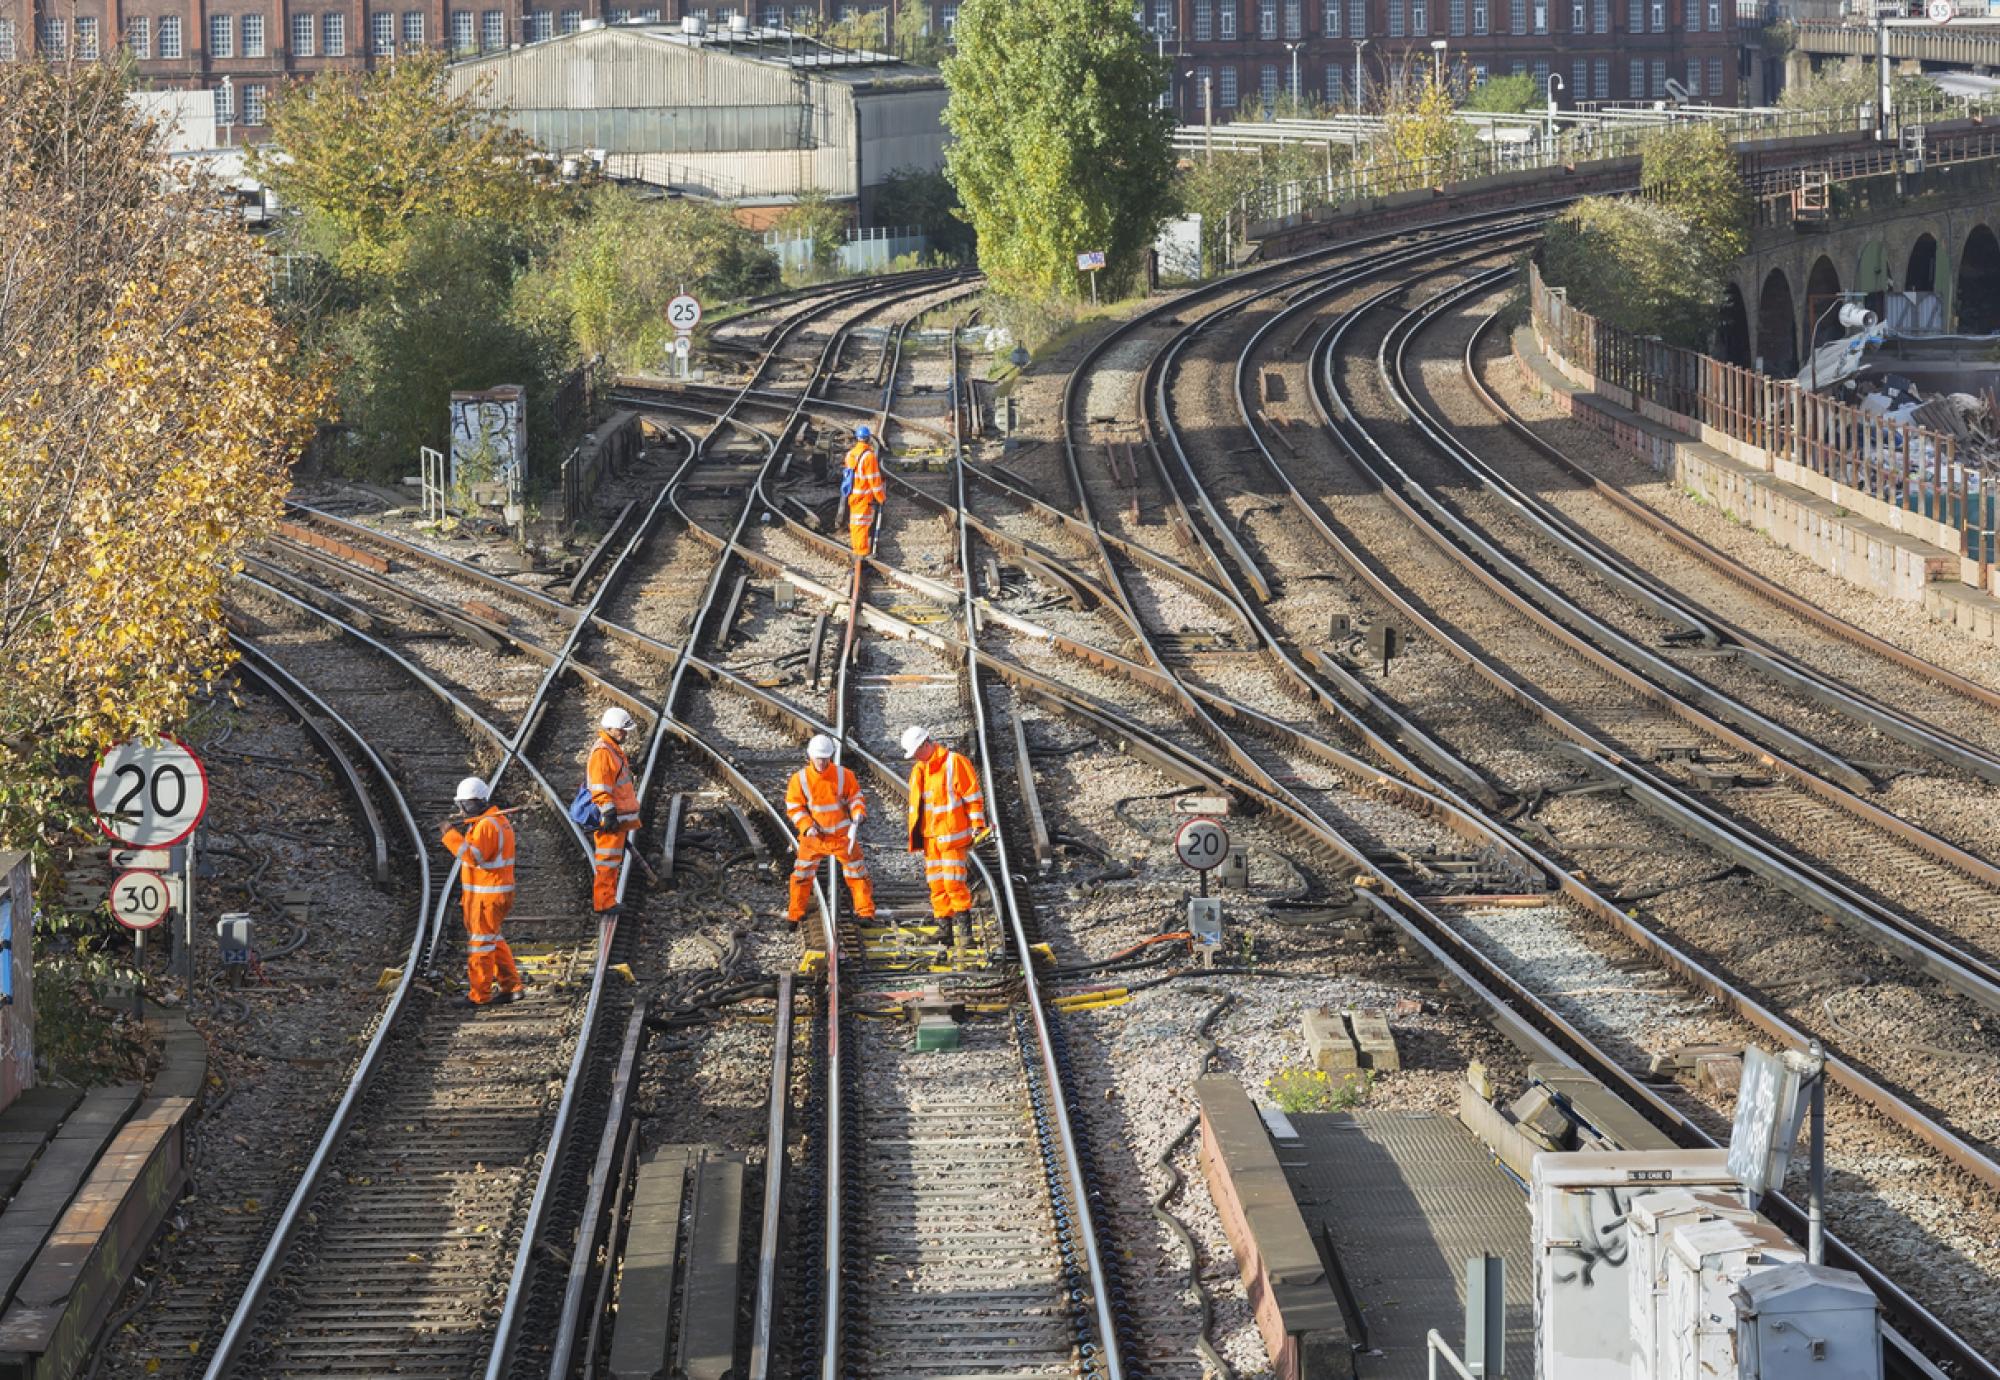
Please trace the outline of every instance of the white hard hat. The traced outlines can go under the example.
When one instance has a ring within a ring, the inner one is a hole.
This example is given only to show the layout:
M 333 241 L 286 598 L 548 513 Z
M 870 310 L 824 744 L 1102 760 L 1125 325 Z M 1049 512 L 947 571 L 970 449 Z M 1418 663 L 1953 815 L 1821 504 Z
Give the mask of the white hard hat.
M 836 755 L 837 745 L 830 736 L 822 733 L 813 736 L 806 747 L 809 758 L 816 760 L 830 760 Z
M 601 727 L 608 730 L 625 731 L 637 730 L 638 725 L 631 715 L 622 708 L 614 706 L 605 710 L 600 719 Z
M 906 728 L 900 740 L 905 760 L 912 759 L 930 740 L 930 736 L 924 728 L 914 725 Z
M 490 789 L 485 781 L 481 778 L 475 776 L 462 779 L 456 789 L 455 800 L 460 802 L 469 801 L 484 801 L 490 799 Z

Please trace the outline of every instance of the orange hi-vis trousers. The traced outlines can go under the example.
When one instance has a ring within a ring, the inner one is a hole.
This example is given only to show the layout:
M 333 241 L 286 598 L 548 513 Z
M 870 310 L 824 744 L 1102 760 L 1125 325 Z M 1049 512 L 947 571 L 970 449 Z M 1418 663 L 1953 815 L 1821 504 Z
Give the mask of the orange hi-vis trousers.
M 849 499 L 849 532 L 851 551 L 858 556 L 865 556 L 870 553 L 874 527 L 879 505 Z
M 824 858 L 837 858 L 847 883 L 855 915 L 864 920 L 873 918 L 875 911 L 872 876 L 857 844 L 849 832 L 816 838 L 801 835 L 789 883 L 788 918 L 795 922 L 804 918 L 809 908 L 814 878 Z
M 468 821 L 467 829 L 446 828 L 443 837 L 445 845 L 460 860 L 462 912 L 467 932 L 468 994 L 473 1003 L 486 1004 L 499 992 L 518 992 L 524 987 L 510 949 L 500 933 L 512 906 L 515 888 L 515 834 L 510 822 L 497 808 L 491 808 Z
M 927 842 L 924 851 L 926 880 L 928 885 L 934 918 L 943 919 L 970 911 L 973 902 L 969 888 L 969 853 L 962 845 L 941 847 Z

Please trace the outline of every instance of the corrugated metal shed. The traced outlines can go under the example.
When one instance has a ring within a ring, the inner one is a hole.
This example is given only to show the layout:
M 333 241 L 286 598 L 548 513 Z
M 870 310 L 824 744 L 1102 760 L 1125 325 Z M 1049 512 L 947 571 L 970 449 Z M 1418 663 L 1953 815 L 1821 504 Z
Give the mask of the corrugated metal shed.
M 544 149 L 559 153 L 604 149 L 610 171 L 696 194 L 750 202 L 787 199 L 812 189 L 852 199 L 899 169 L 942 166 L 944 86 L 937 73 L 882 55 L 838 52 L 778 29 L 697 37 L 664 25 L 623 25 L 589 30 L 453 65 L 450 88 L 510 112 L 510 119 Z

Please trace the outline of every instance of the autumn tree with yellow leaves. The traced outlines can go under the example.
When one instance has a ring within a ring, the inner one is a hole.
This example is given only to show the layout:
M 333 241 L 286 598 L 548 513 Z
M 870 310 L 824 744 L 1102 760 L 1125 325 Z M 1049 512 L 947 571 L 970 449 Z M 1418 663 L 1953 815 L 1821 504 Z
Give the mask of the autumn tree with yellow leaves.
M 77 771 L 105 744 L 174 730 L 231 660 L 220 604 L 233 562 L 278 516 L 291 459 L 310 438 L 325 401 L 321 387 L 293 370 L 293 343 L 266 302 L 270 273 L 262 249 L 199 177 L 168 165 L 149 126 L 129 105 L 122 75 L 109 64 L 0 63 L 0 844 L 33 847 L 74 819 Z

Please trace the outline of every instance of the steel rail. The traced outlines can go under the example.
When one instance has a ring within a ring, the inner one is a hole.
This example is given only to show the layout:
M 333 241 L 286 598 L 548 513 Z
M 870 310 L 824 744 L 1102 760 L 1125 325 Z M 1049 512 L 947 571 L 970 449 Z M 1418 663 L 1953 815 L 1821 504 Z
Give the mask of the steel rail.
M 1359 864 L 1400 907 L 1380 907 L 1435 958 L 1444 959 L 1439 941 L 1457 950 L 1460 962 L 1486 973 L 1515 997 L 1545 1029 L 1559 1034 L 1577 1057 L 1612 1075 L 1657 1122 L 1679 1127 L 1684 1137 L 1706 1145 L 1714 1142 L 1530 993 L 1415 897 L 1364 859 Z M 1785 1044 L 1802 1045 L 1807 1037 L 1756 1004 L 1524 842 L 1521 850 L 1558 881 L 1565 898 L 1615 928 L 1669 969 Z M 1859 1272 L 1903 1324 L 1970 1374 L 2000 1376 L 2000 1370 L 1886 1276 L 1829 1233 L 1830 1258 Z M 1993 1166 L 1956 1137 L 1837 1058 L 1828 1061 L 1831 1073 L 1851 1093 L 1981 1178 L 1980 1165 Z M 1280 483 L 1332 547 L 1394 606 L 1400 601 L 1394 591 L 1378 583 L 1265 451 Z M 1910 1341 L 1885 1327 L 1891 1346 L 1920 1373 L 1934 1373 Z M 1308 834 L 1341 853 L 1351 852 L 1337 833 L 1310 819 L 1299 819 Z M 1324 422 L 1334 427 L 1332 415 L 1320 395 L 1320 371 L 1310 370 L 1314 401 Z M 1794 1206 L 1775 1195 L 1770 1201 L 1790 1219 L 1795 1235 L 1805 1218 Z M 1505 1010 L 1482 984 L 1473 986 L 1494 1010 Z M 1519 1021 L 1502 1020 L 1502 1031 L 1519 1037 Z M 1266 804 L 1290 815 L 1284 802 L 1266 797 Z M 1331 392 L 1330 353 L 1321 360 Z M 1246 781 L 1238 786 L 1255 796 L 1266 794 Z M 1507 837 L 1496 821 L 1491 826 L 1496 836 Z
M 1085 1356 L 1085 1372 L 1100 1372 L 1108 1380 L 1123 1380 L 1124 1360 L 1092 1200 L 1092 1188 L 1084 1170 L 1069 1110 L 1068 1090 L 1056 1055 L 1055 1036 L 1035 971 L 1034 957 L 1013 877 L 1006 821 L 995 798 L 991 830 L 997 865 L 989 871 L 989 891 L 1012 938 L 1023 984 L 1023 996 L 1032 1024 L 1055 1123 L 1063 1171 L 1071 1184 L 1071 1201 L 1084 1254 L 1102 1361 L 1101 1368 Z M 982 655 L 978 646 L 981 605 L 973 590 L 970 524 L 957 524 L 958 555 L 963 591 L 962 615 L 965 629 L 964 665 L 982 781 L 995 790 L 999 780 L 990 740 L 985 697 L 980 685 Z M 954 425 L 952 442 L 956 507 L 968 512 L 963 448 L 958 426 Z M 958 378 L 956 332 L 951 354 L 954 385 Z M 990 889 L 996 876 L 999 890 Z
M 1599 665 L 1610 659 L 1596 644 L 1610 645 L 1652 673 L 1659 659 L 1578 608 L 1576 630 L 1558 625 L 1541 607 L 1569 603 L 1532 573 L 1484 543 L 1486 559 L 1514 572 L 1504 579 L 1417 511 L 1438 515 L 1444 505 L 1381 447 L 1365 426 L 1355 426 L 1367 452 L 1356 459 L 1381 484 L 1384 496 L 1434 544 L 1488 589 L 1566 646 Z M 1640 691 L 1683 721 L 1761 759 L 1792 784 L 1977 880 L 2000 885 L 2000 869 L 1848 792 L 1676 698 L 1673 689 L 1629 671 L 1618 679 L 1652 687 Z M 1945 986 L 1990 1009 L 2000 1011 L 2000 966 L 1968 950 L 1902 911 L 1870 899 L 1850 885 L 1838 884 L 1849 900 L 1832 908 L 1862 936 L 1886 948 Z M 1461 443 L 1408 395 L 1403 353 L 1416 325 L 1443 310 L 1439 297 L 1405 315 L 1377 351 L 1378 366 L 1391 394 L 1432 445 L 1448 454 Z M 1568 736 L 1617 761 L 1624 758 L 1539 692 L 1530 694 L 1568 724 Z M 1806 869 L 1782 856 L 1747 829 L 1733 825 L 1744 845 L 1787 874 L 1799 877 Z M 1661 777 L 1653 782 L 1685 808 L 1692 804 L 1692 793 Z M 1334 330 L 1338 334 L 1377 303 L 1372 302 L 1347 316 Z M 1455 518 L 1445 524 L 1458 536 L 1470 530 Z M 1408 499 L 1396 491 L 1398 481 L 1411 492 Z
M 398 782 L 375 748 L 352 724 L 249 639 L 231 635 L 246 659 L 258 664 L 258 673 L 281 685 L 346 735 L 377 775 L 410 840 L 418 875 L 417 917 L 403 971 L 297 1183 L 284 1208 L 211 1357 L 207 1375 L 215 1380 L 233 1363 L 245 1339 L 246 1330 L 286 1253 L 320 1180 L 353 1119 L 361 1099 L 381 1063 L 387 1041 L 403 1011 L 418 970 L 428 920 L 431 874 L 427 842 Z
M 1723 554 L 1648 506 L 1605 481 L 1526 425 L 1480 378 L 1476 362 L 1477 347 L 1497 321 L 1497 314 L 1486 316 L 1470 334 L 1460 369 L 1473 394 L 1504 426 L 1572 477 L 1662 538 L 1742 588 L 1791 615 L 1985 709 L 2000 710 L 2000 693 L 1907 651 L 1823 609 Z M 1897 733 L 1892 721 L 1914 730 L 1905 740 L 1947 756 L 1963 754 L 1961 765 L 1985 775 L 1985 765 L 2000 757 L 1896 709 L 1824 672 L 1816 671 L 1754 634 L 1696 604 L 1726 640 L 1807 675 L 1886 732 Z M 1636 570 L 1635 576 L 1660 587 L 1657 578 Z
M 542 1219 L 556 1179 L 564 1167 L 563 1151 L 595 1031 L 617 922 L 615 916 L 604 923 L 583 1022 L 557 1114 L 557 1124 L 542 1164 L 486 1371 L 487 1380 L 500 1380 L 508 1361 Z M 724 586 L 728 562 L 722 559 L 713 567 L 658 712 L 638 788 L 641 801 L 650 797 L 668 726 L 683 743 L 695 739 L 675 713 L 690 654 L 705 635 Z M 572 649 L 585 628 L 595 626 L 597 610 L 640 539 L 649 531 L 658 514 L 671 506 L 692 529 L 700 527 L 681 509 L 676 496 L 683 479 L 707 454 L 708 444 L 735 415 L 743 399 L 740 393 L 662 488 L 647 519 L 577 618 L 568 643 Z M 593 1220 L 579 1224 L 579 1240 L 574 1244 L 550 1370 L 552 1377 L 566 1374 L 577 1330 L 576 1321 L 600 1223 Z M 795 328 L 821 313 L 881 295 L 880 288 L 870 285 L 839 294 L 777 329 L 744 389 L 755 386 Z M 764 438 L 765 454 L 758 482 L 739 507 L 734 534 L 740 540 L 755 505 L 751 502 L 780 452 L 791 442 L 803 413 L 803 399 L 778 434 Z M 849 322 L 831 333 L 814 364 L 813 379 L 821 379 L 836 365 Z M 871 311 L 935 290 L 933 281 L 884 298 Z M 621 865 L 616 896 L 622 905 L 634 870 L 629 855 Z

